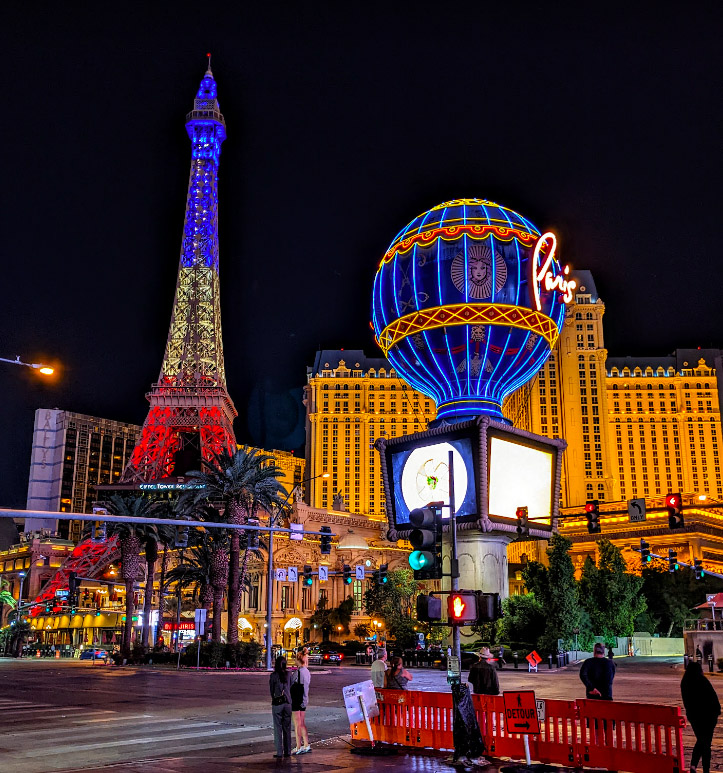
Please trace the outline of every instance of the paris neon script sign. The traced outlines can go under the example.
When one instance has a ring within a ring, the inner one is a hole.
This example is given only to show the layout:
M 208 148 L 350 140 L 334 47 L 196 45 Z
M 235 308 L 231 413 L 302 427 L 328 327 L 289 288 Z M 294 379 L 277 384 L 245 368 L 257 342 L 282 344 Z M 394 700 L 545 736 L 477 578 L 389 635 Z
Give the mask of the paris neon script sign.
M 575 279 L 568 279 L 570 268 L 569 264 L 564 266 L 561 273 L 555 273 L 553 263 L 557 246 L 557 240 L 554 234 L 549 231 L 540 236 L 535 246 L 533 258 L 532 280 L 536 309 L 541 312 L 541 304 L 540 293 L 542 288 L 548 292 L 554 291 L 562 294 L 562 301 L 567 304 L 572 301 L 573 292 L 577 285 Z M 548 241 L 552 244 L 541 265 L 542 258 L 541 253 Z

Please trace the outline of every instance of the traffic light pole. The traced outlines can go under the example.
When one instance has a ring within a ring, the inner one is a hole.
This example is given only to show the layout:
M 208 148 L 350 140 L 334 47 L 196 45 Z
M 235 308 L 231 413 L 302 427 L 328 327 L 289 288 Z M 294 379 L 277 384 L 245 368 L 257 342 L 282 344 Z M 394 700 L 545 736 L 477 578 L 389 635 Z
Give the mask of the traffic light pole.
M 455 502 L 454 479 L 454 468 L 453 451 L 449 450 L 448 461 L 450 508 L 451 559 L 450 564 L 451 587 L 452 591 L 459 591 L 459 575 L 457 541 L 457 531 Z M 458 661 L 461 665 L 461 652 L 460 633 L 458 624 L 452 627 L 452 646 L 454 655 L 459 659 Z

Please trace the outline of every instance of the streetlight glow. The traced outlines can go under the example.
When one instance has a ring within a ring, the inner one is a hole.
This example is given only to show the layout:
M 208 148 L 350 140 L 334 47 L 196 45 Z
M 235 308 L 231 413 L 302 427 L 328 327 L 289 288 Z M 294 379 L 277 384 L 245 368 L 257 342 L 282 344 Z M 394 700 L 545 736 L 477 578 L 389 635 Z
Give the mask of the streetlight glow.
M 0 357 L 0 362 L 4 362 L 28 367 L 37 370 L 44 375 L 52 375 L 54 372 L 54 368 L 50 366 L 39 363 L 29 363 L 21 361 L 19 355 L 13 360 Z
M 39 368 L 39 372 L 42 374 L 47 375 L 51 375 L 54 373 L 54 369 L 51 367 L 47 366 L 43 366 Z

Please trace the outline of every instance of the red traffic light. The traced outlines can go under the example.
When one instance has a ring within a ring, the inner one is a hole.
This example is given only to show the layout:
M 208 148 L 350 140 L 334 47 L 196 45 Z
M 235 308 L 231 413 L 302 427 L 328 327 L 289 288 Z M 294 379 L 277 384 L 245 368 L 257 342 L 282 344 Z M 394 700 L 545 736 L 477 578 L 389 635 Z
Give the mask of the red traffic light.
M 679 511 L 682 505 L 680 494 L 666 494 L 665 504 L 666 508 L 671 508 Z
M 594 512 L 597 508 L 597 504 L 595 502 L 589 501 L 585 504 L 585 511 L 586 513 L 590 513 Z

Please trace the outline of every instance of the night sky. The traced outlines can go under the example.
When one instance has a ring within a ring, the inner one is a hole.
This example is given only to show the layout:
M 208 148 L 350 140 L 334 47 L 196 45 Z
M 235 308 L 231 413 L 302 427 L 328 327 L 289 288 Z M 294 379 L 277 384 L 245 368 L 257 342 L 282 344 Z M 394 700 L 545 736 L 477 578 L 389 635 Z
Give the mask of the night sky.
M 606 307 L 605 340 L 611 355 L 664 354 L 678 347 L 721 346 L 723 264 L 719 250 L 722 165 L 721 5 L 713 2 L 636 4 L 638 9 L 545 3 L 298 3 L 292 4 L 116 3 L 116 14 L 101 16 L 104 3 L 15 3 L 0 16 L 3 64 L 2 287 L 0 356 L 57 364 L 58 377 L 44 382 L 30 369 L 0 364 L 0 506 L 25 507 L 34 409 L 49 406 L 142 424 L 147 412 L 144 395 L 160 371 L 175 287 L 190 159 L 184 124 L 210 52 L 227 129 L 220 167 L 220 238 L 223 323 L 228 386 L 239 412 L 237 440 L 285 448 L 302 445 L 291 391 L 301 387 L 317 348 L 359 348 L 378 356 L 369 327 L 371 283 L 378 261 L 397 231 L 418 214 L 447 199 L 479 196 L 499 202 L 558 233 L 562 260 L 592 271 Z

